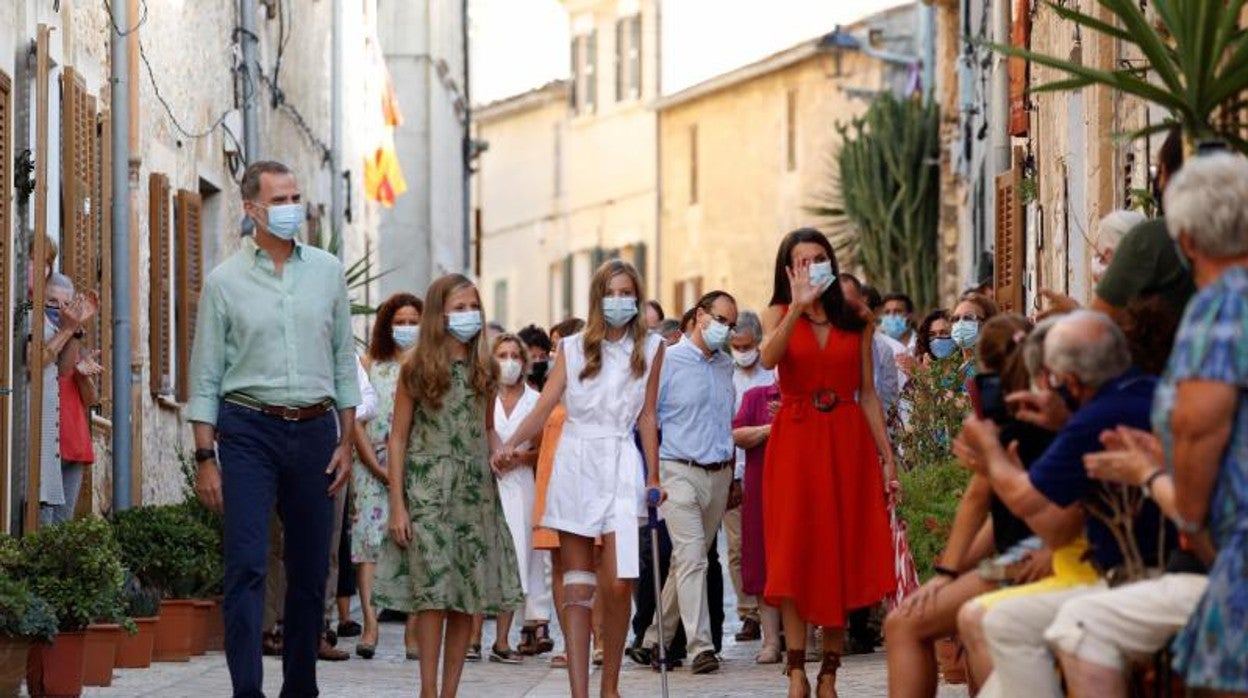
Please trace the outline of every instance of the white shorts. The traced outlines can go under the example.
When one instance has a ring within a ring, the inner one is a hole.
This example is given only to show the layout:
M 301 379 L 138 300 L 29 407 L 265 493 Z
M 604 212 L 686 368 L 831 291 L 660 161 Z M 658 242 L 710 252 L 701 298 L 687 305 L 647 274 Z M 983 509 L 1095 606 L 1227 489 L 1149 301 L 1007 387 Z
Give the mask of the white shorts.
M 1123 670 L 1128 661 L 1147 657 L 1162 649 L 1170 637 L 1184 627 L 1207 587 L 1208 577 L 1197 574 L 1166 574 L 1160 577 L 1086 595 L 1070 600 L 1063 605 L 1044 635 L 1046 641 L 1056 650 L 1102 666 Z

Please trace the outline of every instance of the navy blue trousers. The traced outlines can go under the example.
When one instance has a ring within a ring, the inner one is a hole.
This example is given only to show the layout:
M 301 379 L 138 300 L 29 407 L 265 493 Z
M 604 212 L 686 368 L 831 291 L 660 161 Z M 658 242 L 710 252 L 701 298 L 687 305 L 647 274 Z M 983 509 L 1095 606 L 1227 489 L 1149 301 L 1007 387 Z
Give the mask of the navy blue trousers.
M 304 422 L 292 422 L 224 402 L 217 420 L 217 439 L 225 512 L 225 649 L 235 697 L 246 698 L 263 697 L 262 630 L 269 523 L 275 501 L 283 517 L 286 584 L 283 623 L 283 697 L 317 697 L 316 662 L 322 632 L 332 519 L 332 500 L 326 492 L 332 479 L 325 472 L 339 438 L 335 411 Z

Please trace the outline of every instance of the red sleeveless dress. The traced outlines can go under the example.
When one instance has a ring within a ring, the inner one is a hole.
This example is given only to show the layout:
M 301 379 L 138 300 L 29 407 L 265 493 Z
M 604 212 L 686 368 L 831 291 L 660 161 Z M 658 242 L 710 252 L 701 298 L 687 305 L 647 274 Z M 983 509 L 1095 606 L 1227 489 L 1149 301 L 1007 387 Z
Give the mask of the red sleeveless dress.
M 863 411 L 855 400 L 861 381 L 862 334 L 830 327 L 826 345 L 820 349 L 813 325 L 803 317 L 796 324 L 778 370 L 782 401 L 767 444 L 762 489 L 766 563 L 765 601 L 778 607 L 783 599 L 792 599 L 805 622 L 843 628 L 847 611 L 875 604 L 895 589 L 891 532 L 886 509 L 883 478 L 875 444 Z

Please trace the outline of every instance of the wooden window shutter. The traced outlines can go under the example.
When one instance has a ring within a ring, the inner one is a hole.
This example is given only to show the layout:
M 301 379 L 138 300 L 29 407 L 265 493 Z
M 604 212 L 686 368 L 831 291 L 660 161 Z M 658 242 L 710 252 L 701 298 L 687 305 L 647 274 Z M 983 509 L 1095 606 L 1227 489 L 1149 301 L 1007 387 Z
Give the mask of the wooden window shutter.
M 13 263 L 12 193 L 13 189 L 11 165 L 14 161 L 12 147 L 12 84 L 10 78 L 0 71 L 0 269 L 9 270 Z M 10 319 L 10 311 L 15 305 L 12 297 L 16 280 L 7 275 L 0 283 L 0 386 L 7 388 L 12 386 L 10 375 L 13 330 Z M 0 521 L 9 522 L 8 504 L 9 500 L 8 428 L 10 396 L 0 394 Z
M 166 174 L 152 173 L 149 177 L 149 245 L 150 255 L 149 278 L 149 354 L 150 390 L 155 396 L 170 393 L 171 360 L 170 353 L 170 257 L 169 182 Z
M 97 125 L 98 135 L 96 140 L 98 151 L 95 201 L 100 202 L 94 207 L 98 222 L 99 277 L 101 305 L 98 319 L 100 362 L 108 372 L 99 384 L 102 411 L 106 415 L 112 415 L 112 382 L 111 378 L 113 349 L 112 247 L 111 232 L 111 206 L 113 201 L 111 175 L 111 118 L 106 109 L 100 114 Z
M 1008 129 L 1010 137 L 1027 137 L 1029 129 L 1029 115 L 1027 107 L 1028 94 L 1028 60 L 1017 56 L 1013 56 L 1008 59 L 1009 98 L 1010 110 Z M 1030 48 L 1031 23 L 1031 0 L 1014 0 L 1010 44 L 1017 48 L 1026 49 Z
M 190 363 L 198 305 L 203 283 L 202 258 L 202 199 L 199 193 L 187 190 L 179 190 L 177 194 L 176 223 L 177 227 L 175 280 L 177 285 L 176 332 L 177 363 L 176 368 L 176 397 L 179 402 L 189 401 L 190 385 Z
M 92 193 L 94 184 L 95 132 L 94 99 L 87 93 L 82 76 L 67 66 L 62 73 L 62 165 L 62 216 L 63 226 L 61 255 L 63 272 L 74 282 L 76 292 L 81 293 L 97 288 L 98 284 Z
M 996 201 L 994 265 L 994 295 L 1002 312 L 1024 313 L 1023 261 L 1025 256 L 1022 206 L 1018 191 L 1021 177 L 1021 169 L 1016 166 L 996 177 Z

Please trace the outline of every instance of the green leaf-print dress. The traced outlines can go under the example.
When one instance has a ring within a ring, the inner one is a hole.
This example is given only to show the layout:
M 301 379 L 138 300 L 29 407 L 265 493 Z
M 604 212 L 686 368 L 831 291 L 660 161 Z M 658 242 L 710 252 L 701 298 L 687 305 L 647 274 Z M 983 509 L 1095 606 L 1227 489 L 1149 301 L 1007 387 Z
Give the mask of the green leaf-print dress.
M 515 609 L 524 601 L 514 550 L 499 499 L 496 483 L 488 464 L 488 446 L 485 428 L 485 402 L 474 397 L 464 362 L 455 362 L 452 368 L 452 379 L 441 410 L 432 412 L 416 406 L 404 469 L 404 487 L 413 540 L 405 550 L 387 539 L 378 562 L 374 601 L 379 607 L 406 612 L 445 610 L 467 613 L 488 613 Z

